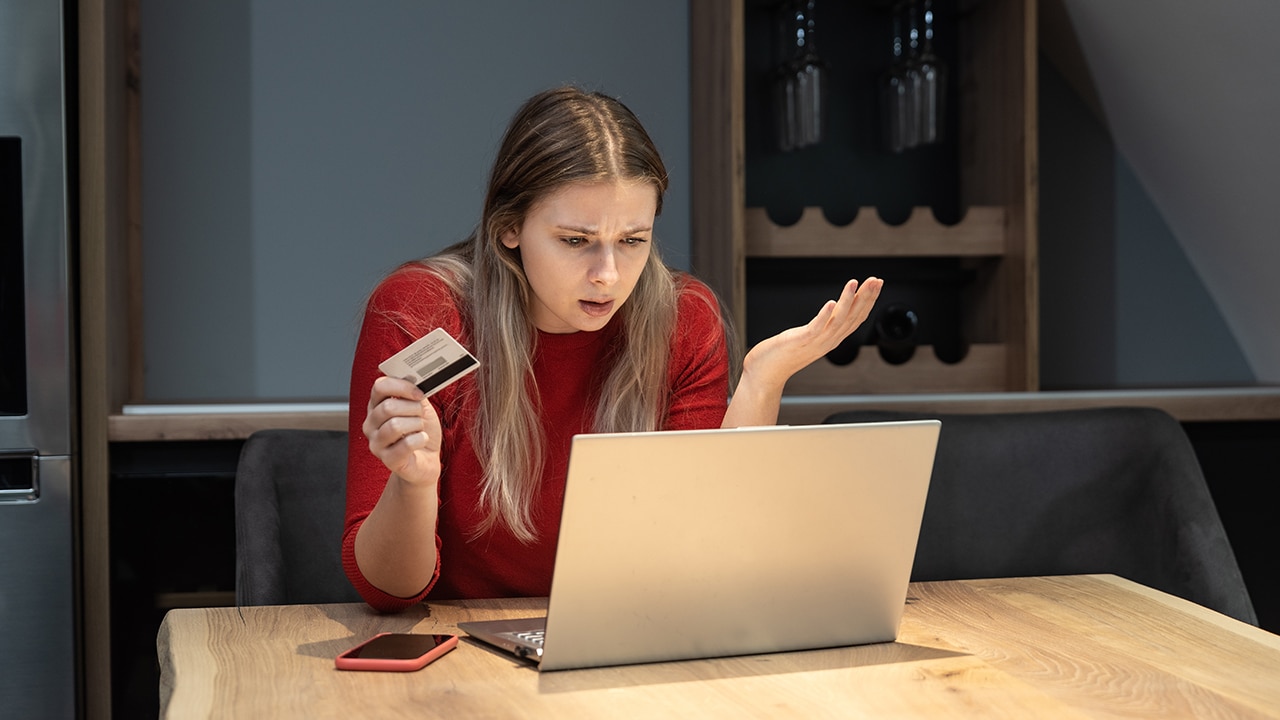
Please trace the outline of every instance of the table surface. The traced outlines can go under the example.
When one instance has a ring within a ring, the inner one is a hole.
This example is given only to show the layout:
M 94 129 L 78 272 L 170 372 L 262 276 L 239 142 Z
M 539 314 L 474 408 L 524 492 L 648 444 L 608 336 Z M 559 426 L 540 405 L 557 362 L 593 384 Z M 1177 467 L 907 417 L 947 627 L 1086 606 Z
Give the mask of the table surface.
M 464 637 L 456 649 L 421 671 L 404 673 L 338 671 L 333 667 L 335 655 L 379 631 L 451 633 L 461 621 L 531 616 L 545 613 L 546 599 L 433 602 L 396 615 L 380 615 L 361 604 L 312 605 L 171 610 L 158 632 L 161 715 L 170 718 L 237 717 L 376 718 L 669 717 L 892 717 L 1073 718 L 1280 717 L 1280 637 L 1114 575 L 920 582 L 911 586 L 897 642 L 823 650 L 543 673 Z

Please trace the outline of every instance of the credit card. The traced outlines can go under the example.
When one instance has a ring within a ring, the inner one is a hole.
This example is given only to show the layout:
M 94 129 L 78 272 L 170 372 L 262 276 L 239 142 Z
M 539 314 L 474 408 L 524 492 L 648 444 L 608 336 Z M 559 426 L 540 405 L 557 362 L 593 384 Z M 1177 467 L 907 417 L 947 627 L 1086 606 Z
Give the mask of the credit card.
M 406 379 L 418 386 L 428 397 L 477 369 L 479 365 L 478 360 L 442 328 L 437 328 L 381 363 L 378 368 L 387 376 Z

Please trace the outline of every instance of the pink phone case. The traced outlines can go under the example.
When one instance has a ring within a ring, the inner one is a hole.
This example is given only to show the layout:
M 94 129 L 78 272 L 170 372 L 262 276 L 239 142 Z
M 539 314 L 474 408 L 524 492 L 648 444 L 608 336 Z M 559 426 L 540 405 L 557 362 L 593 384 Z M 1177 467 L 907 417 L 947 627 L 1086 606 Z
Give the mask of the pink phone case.
M 404 672 L 418 670 L 450 651 L 458 645 L 458 636 L 449 635 L 442 641 L 419 655 L 407 658 L 367 657 L 358 656 L 366 647 L 380 638 L 391 636 L 410 635 L 403 633 L 380 633 L 335 657 L 335 664 L 338 669 L 347 670 L 358 670 Z

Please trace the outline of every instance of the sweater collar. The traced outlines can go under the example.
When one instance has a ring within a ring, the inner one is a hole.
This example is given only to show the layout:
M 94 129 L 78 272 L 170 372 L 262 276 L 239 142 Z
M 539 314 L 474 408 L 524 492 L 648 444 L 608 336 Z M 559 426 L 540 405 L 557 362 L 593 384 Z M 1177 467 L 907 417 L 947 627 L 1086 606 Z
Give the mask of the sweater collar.
M 559 334 L 537 330 L 537 347 L 540 352 L 551 354 L 580 351 L 593 347 L 602 346 L 606 343 L 616 334 L 621 323 L 616 314 L 605 327 L 597 331 L 581 331 Z

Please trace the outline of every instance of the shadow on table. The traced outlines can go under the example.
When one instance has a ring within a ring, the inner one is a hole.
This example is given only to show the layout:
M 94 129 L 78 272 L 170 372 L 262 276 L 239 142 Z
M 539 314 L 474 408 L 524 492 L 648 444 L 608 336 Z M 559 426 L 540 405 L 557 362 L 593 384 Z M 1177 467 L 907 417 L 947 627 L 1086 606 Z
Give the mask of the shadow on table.
M 342 652 L 380 632 L 415 633 L 432 633 L 430 608 L 424 604 L 419 604 L 401 613 L 393 614 L 381 614 L 366 606 L 363 612 L 352 612 L 347 605 L 318 605 L 319 610 L 330 619 L 343 625 L 350 631 L 350 636 L 300 644 L 297 649 L 297 655 L 332 659 Z
M 867 645 L 689 661 L 682 661 L 540 673 L 537 690 L 542 693 L 557 693 L 734 678 L 764 676 L 791 673 L 846 669 L 958 657 L 965 654 L 930 647 L 894 642 Z

